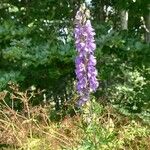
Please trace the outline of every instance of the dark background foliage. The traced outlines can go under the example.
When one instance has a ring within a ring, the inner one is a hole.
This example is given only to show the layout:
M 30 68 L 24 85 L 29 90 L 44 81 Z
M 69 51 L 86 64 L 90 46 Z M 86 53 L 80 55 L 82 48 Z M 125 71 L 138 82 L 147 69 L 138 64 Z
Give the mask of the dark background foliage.
M 41 89 L 46 89 L 47 98 L 55 101 L 58 109 L 62 102 L 72 99 L 72 95 L 75 93 L 74 89 L 75 75 L 74 70 L 75 68 L 74 61 L 76 53 L 74 44 L 73 33 L 74 22 L 73 22 L 76 11 L 82 1 L 80 0 L 1 0 L 0 3 L 0 89 L 1 91 L 7 88 L 10 81 L 15 82 L 20 84 L 22 89 L 25 89 L 34 86 Z M 92 24 L 96 32 L 96 41 L 97 47 L 96 52 L 97 62 L 97 66 L 99 74 L 100 87 L 95 95 L 100 102 L 110 102 L 126 109 L 132 112 L 140 112 L 146 109 L 148 111 L 150 104 L 150 59 L 150 54 L 149 50 L 150 36 L 148 31 L 150 31 L 150 5 L 148 0 L 97 0 L 92 0 L 90 5 L 88 6 L 91 11 Z M 128 20 L 126 20 L 126 14 L 128 14 Z

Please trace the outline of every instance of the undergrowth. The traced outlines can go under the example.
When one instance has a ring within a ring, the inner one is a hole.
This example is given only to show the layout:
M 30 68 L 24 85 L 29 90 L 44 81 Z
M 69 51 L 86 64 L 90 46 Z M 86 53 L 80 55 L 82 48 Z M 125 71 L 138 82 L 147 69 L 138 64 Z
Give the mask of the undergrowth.
M 7 91 L 0 92 L 0 149 L 9 150 L 66 150 L 150 150 L 150 129 L 149 124 L 144 123 L 141 118 L 128 116 L 119 112 L 116 108 L 108 104 L 109 105 L 104 106 L 94 100 L 89 103 L 83 108 L 79 110 L 79 109 L 74 108 L 74 100 L 70 100 L 69 102 L 65 104 L 61 111 L 56 111 L 54 105 L 48 102 L 35 106 L 32 105 L 32 101 L 39 96 L 43 95 L 43 92 L 38 89 L 34 89 L 30 88 L 25 91 L 20 91 L 19 86 L 11 84 L 10 86 L 11 90 Z M 19 109 L 15 108 L 18 103 L 22 107 Z

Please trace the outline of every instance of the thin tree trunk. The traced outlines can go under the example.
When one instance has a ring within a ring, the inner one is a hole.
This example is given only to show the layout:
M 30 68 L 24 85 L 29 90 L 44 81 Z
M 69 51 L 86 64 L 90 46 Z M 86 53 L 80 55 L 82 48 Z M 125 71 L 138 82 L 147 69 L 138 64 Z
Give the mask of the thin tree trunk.
M 105 18 L 104 11 L 104 6 L 102 2 L 101 5 L 99 7 L 99 17 L 98 17 L 100 22 L 104 22 Z
M 128 11 L 126 10 L 121 10 L 120 13 L 121 20 L 120 18 L 121 24 L 121 29 L 124 30 L 128 30 Z
M 145 16 L 145 24 L 146 28 L 145 33 L 145 42 L 150 44 L 150 3 L 147 7 L 147 11 L 148 10 L 146 15 Z
M 95 20 L 99 23 L 99 22 L 102 23 L 105 21 L 105 15 L 104 8 L 105 4 L 103 0 L 98 0 L 100 1 L 94 0 L 91 1 L 93 6 L 94 6 L 95 10 L 94 8 L 94 16 Z

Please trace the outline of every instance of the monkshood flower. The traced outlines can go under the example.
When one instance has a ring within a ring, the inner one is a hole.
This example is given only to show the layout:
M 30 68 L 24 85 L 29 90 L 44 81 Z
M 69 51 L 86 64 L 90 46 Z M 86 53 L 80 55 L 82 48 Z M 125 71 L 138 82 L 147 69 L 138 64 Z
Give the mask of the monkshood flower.
M 89 10 L 86 9 L 85 4 L 82 4 L 79 10 L 76 15 L 75 20 L 75 28 L 74 32 L 75 36 L 75 42 L 78 55 L 77 56 L 75 61 L 76 67 L 75 74 L 76 72 L 77 80 L 77 90 L 80 96 L 80 101 L 79 99 L 78 105 L 81 106 L 85 104 L 89 99 L 90 95 L 91 92 L 95 92 L 99 85 L 99 84 L 96 77 L 97 75 L 97 71 L 95 67 L 96 63 L 96 59 L 94 56 L 94 51 L 96 48 L 96 46 L 94 38 L 95 33 L 93 28 L 89 19 Z

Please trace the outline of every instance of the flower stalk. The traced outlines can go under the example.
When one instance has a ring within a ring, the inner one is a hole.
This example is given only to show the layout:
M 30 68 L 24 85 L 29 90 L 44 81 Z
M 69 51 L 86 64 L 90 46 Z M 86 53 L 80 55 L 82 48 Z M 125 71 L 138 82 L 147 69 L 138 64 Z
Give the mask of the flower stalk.
M 77 11 L 75 18 L 75 28 L 74 32 L 75 36 L 75 41 L 77 53 L 77 56 L 75 61 L 76 67 L 75 71 L 77 78 L 77 92 L 78 92 L 80 96 L 80 100 L 78 101 L 78 105 L 81 106 L 85 104 L 90 98 L 90 94 L 91 92 L 95 92 L 99 85 L 99 84 L 96 77 L 97 75 L 97 71 L 95 67 L 96 63 L 96 59 L 94 55 L 94 52 L 96 48 L 96 46 L 94 38 L 95 32 L 93 28 L 92 27 L 90 19 L 89 21 L 90 16 L 90 12 L 89 11 L 86 7 L 85 4 L 82 4 L 79 10 L 80 11 Z

